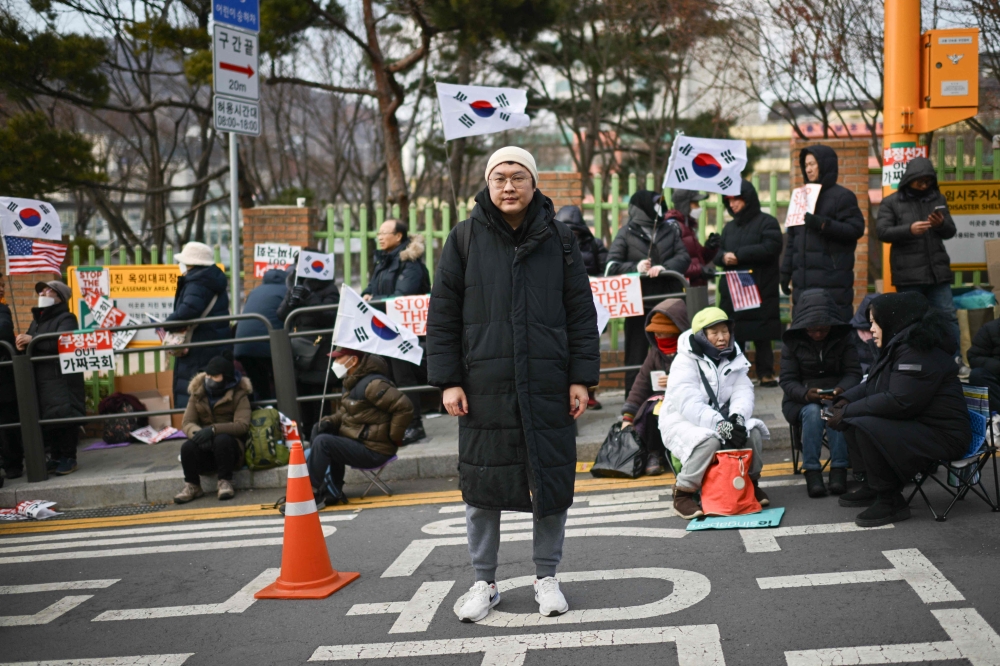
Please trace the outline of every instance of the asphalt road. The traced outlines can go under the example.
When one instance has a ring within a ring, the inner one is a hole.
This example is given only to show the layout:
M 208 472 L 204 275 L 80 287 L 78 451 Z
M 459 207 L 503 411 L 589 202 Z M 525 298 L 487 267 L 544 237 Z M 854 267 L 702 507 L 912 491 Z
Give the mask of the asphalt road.
M 571 514 L 560 577 L 572 611 L 558 619 L 540 618 L 531 590 L 530 520 L 516 515 L 505 521 L 499 579 L 513 585 L 485 624 L 460 624 L 453 609 L 473 581 L 465 542 L 462 506 L 451 492 L 400 497 L 362 509 L 320 513 L 334 567 L 361 573 L 361 578 L 324 601 L 252 600 L 252 593 L 271 581 L 281 563 L 281 518 L 246 507 L 213 520 L 169 522 L 187 514 L 148 514 L 116 528 L 92 520 L 86 530 L 54 529 L 0 536 L 0 653 L 1 663 L 214 665 L 299 664 L 314 661 L 415 666 L 543 666 L 626 663 L 633 665 L 906 663 L 1000 664 L 1000 569 L 1000 516 L 975 498 L 963 501 L 946 523 L 935 523 L 917 498 L 912 519 L 889 529 L 850 531 L 856 510 L 837 507 L 836 499 L 810 500 L 801 485 L 771 486 L 772 505 L 787 508 L 780 529 L 685 532 L 687 522 L 671 514 L 669 487 L 630 483 L 615 491 L 579 492 Z M 801 477 L 767 477 L 770 484 L 801 484 Z

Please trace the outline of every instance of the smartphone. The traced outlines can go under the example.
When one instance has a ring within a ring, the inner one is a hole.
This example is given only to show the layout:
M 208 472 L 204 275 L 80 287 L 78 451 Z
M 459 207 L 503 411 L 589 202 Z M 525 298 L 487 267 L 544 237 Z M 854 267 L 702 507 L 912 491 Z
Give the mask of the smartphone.
M 947 205 L 942 204 L 944 205 L 939 205 L 934 208 L 935 211 L 939 210 L 943 210 L 947 209 Z
M 827 389 L 825 390 L 819 390 L 818 393 L 819 395 L 826 396 L 834 395 L 836 389 Z

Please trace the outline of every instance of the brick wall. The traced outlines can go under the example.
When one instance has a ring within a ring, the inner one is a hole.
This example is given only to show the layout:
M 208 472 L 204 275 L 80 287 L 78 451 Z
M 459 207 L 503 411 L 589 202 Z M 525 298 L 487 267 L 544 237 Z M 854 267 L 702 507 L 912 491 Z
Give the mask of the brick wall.
M 555 210 L 558 211 L 560 207 L 568 205 L 582 206 L 582 180 L 579 173 L 565 172 L 540 172 L 538 189 L 552 200 Z
M 829 139 L 814 141 L 806 141 L 793 138 L 791 142 L 791 188 L 802 186 L 803 181 L 799 159 L 799 152 L 805 147 L 822 144 L 833 148 L 838 155 L 839 184 L 852 191 L 857 195 L 859 206 L 865 218 L 865 235 L 858 240 L 855 256 L 854 308 L 856 308 L 867 293 L 869 256 L 868 225 L 869 206 L 868 191 L 869 176 L 868 171 L 869 141 L 862 139 Z
M 5 301 L 11 308 L 15 317 L 15 334 L 26 333 L 32 319 L 31 308 L 37 305 L 38 297 L 33 286 L 40 281 L 65 280 L 60 274 L 50 273 L 33 273 L 10 276 L 4 275 L 3 279 L 5 288 Z M 2 252 L 0 252 L 0 267 L 6 266 L 6 262 Z
M 254 245 L 258 243 L 281 243 L 303 247 L 315 245 L 310 225 L 317 215 L 316 209 L 285 206 L 262 206 L 242 210 L 243 219 L 242 246 L 243 250 L 244 290 L 245 295 L 262 282 L 253 276 L 253 263 Z
M 598 389 L 601 390 L 614 390 L 612 389 L 624 390 L 625 372 L 620 373 L 601 374 Z M 624 351 L 607 351 L 601 350 L 601 368 L 619 367 L 624 365 Z

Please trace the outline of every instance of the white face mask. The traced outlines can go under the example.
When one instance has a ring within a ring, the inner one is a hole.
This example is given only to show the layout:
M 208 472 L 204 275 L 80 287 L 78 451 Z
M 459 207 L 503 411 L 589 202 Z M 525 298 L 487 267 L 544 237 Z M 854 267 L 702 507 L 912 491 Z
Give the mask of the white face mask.
M 182 275 L 186 274 L 188 270 L 188 266 L 184 263 L 182 262 L 178 262 L 178 266 L 179 270 Z
M 332 370 L 335 375 L 338 379 L 342 379 L 346 376 L 348 372 L 348 368 L 340 363 L 334 362 L 332 365 Z
M 38 308 L 45 308 L 56 304 L 56 299 L 52 297 L 48 296 L 39 295 L 38 300 Z

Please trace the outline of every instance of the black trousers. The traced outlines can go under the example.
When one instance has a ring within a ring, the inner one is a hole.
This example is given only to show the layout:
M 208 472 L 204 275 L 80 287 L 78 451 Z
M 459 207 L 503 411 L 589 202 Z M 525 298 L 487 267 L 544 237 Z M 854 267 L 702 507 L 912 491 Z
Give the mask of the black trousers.
M 181 447 L 181 462 L 186 483 L 200 484 L 200 476 L 216 473 L 220 480 L 232 480 L 234 471 L 241 468 L 244 463 L 241 453 L 239 441 L 235 437 L 225 434 L 217 434 L 212 439 L 211 444 L 203 447 L 191 440 L 187 440 Z
M 337 435 L 321 434 L 312 442 L 307 466 L 313 488 L 318 489 L 323 487 L 327 469 L 329 468 L 332 481 L 338 491 L 342 490 L 347 465 L 359 468 L 371 468 L 380 466 L 390 459 L 390 456 L 373 451 L 357 440 Z
M 753 365 L 757 378 L 768 377 L 774 377 L 774 356 L 772 348 L 772 342 L 769 340 L 752 340 L 755 348 L 755 358 Z M 746 350 L 747 340 L 741 340 L 737 339 L 736 342 L 745 355 Z
M 849 427 L 844 433 L 846 438 L 854 472 L 865 472 L 867 476 L 867 484 L 878 493 L 886 494 L 900 492 L 905 484 L 900 478 L 881 451 L 872 437 L 865 431 L 855 427 Z M 859 470 L 859 461 L 861 465 Z
M 256 400 L 269 400 L 275 397 L 272 386 L 273 382 L 273 367 L 270 357 L 252 357 L 240 356 L 235 359 L 241 364 L 253 387 L 254 395 Z
M 58 460 L 63 458 L 76 459 L 80 431 L 78 425 L 55 427 L 43 427 L 42 432 L 44 445 L 49 451 L 51 458 Z
M 642 365 L 648 353 L 649 347 L 649 342 L 646 336 L 645 325 L 645 316 L 627 317 L 624 324 L 624 366 Z M 627 397 L 638 374 L 638 370 L 626 372 L 625 377 L 625 396 Z
M 969 378 L 969 385 L 987 387 L 989 390 L 989 404 L 990 410 L 1000 412 L 1000 377 L 983 368 L 976 368 L 971 371 Z
M 313 427 L 319 422 L 321 406 L 323 404 L 322 415 L 330 415 L 332 411 L 330 401 L 326 401 L 315 401 L 299 402 L 301 420 L 300 425 L 300 436 L 307 439 L 311 436 Z M 317 395 L 323 393 L 324 384 L 316 384 L 298 383 L 298 396 Z M 342 389 L 338 381 L 331 371 L 329 383 L 326 388 L 327 393 L 335 393 Z
M 23 469 L 23 447 L 20 428 L 6 428 L 0 430 L 0 466 L 8 470 L 18 470 Z M 15 400 L 7 402 L 0 402 L 0 424 L 19 423 L 18 404 Z
M 389 363 L 393 381 L 411 401 L 414 409 L 411 427 L 421 424 L 421 400 L 422 392 L 410 392 L 403 390 L 405 387 L 425 385 L 427 381 L 427 357 L 425 353 L 419 366 L 413 364 L 403 360 L 390 357 L 382 357 Z

